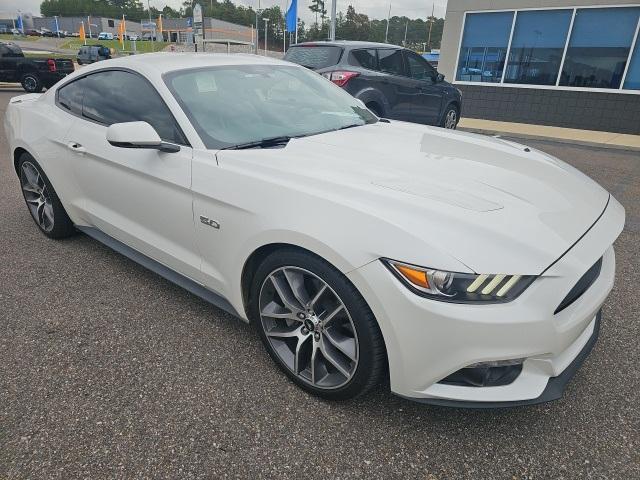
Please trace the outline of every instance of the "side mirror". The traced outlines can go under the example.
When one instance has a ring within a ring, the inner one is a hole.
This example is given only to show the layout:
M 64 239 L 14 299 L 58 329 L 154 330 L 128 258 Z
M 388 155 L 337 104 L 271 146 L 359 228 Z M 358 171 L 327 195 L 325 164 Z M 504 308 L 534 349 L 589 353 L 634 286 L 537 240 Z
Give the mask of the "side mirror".
M 435 78 L 435 82 L 438 83 L 443 82 L 445 78 L 445 76 L 443 74 L 439 73 L 438 72 Z
M 141 121 L 129 122 L 112 124 L 107 130 L 106 137 L 107 141 L 112 145 L 116 147 L 127 148 L 154 149 L 168 153 L 174 153 L 180 151 L 180 147 L 169 143 L 163 142 L 156 131 L 148 122 Z

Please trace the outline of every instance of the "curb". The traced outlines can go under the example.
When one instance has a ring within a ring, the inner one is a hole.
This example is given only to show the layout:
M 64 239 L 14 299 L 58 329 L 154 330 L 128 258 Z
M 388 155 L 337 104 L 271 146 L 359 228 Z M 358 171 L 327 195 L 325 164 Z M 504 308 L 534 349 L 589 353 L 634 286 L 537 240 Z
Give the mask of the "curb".
M 529 139 L 536 140 L 549 141 L 553 142 L 573 145 L 593 147 L 607 149 L 629 151 L 635 151 L 640 152 L 640 147 L 626 145 L 586 141 L 582 140 L 563 138 L 559 138 L 550 136 L 520 133 L 507 132 L 491 129 L 468 128 L 460 127 L 459 130 L 467 132 L 500 137 Z

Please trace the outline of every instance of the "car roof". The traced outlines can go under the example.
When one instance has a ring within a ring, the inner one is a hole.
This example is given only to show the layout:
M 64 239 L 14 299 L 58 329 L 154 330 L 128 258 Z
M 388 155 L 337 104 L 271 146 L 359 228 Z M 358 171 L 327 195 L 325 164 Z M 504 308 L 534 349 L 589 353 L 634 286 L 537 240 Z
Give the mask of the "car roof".
M 340 40 L 331 41 L 327 40 L 322 40 L 320 41 L 316 41 L 304 42 L 293 45 L 290 47 L 313 46 L 336 46 L 344 48 L 375 48 L 398 49 L 403 49 L 399 46 L 385 43 L 362 41 Z
M 162 74 L 172 71 L 213 66 L 234 65 L 285 65 L 298 67 L 299 65 L 272 58 L 249 54 L 194 53 L 159 52 L 153 53 L 133 55 L 104 61 L 85 67 L 80 71 L 85 72 L 106 68 L 128 68 L 138 71 L 143 71 L 149 74 Z

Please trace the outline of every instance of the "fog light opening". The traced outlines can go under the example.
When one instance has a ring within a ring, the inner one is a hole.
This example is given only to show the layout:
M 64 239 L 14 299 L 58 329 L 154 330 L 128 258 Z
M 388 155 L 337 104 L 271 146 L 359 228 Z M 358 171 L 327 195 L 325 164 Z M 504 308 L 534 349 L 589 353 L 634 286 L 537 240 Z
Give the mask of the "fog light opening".
M 502 386 L 511 384 L 521 374 L 524 358 L 506 360 L 482 362 L 473 364 L 459 370 L 444 378 L 438 383 L 450 385 L 473 387 L 483 387 Z

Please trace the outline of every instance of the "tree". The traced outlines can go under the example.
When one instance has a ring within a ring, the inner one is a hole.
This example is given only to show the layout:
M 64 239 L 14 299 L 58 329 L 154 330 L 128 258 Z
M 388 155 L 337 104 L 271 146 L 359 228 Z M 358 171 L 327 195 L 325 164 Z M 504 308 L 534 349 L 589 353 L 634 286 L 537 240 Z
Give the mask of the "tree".
M 312 0 L 310 8 L 311 12 L 315 13 L 315 21 L 316 29 L 318 26 L 318 15 L 319 13 L 321 18 L 324 25 L 324 18 L 326 17 L 327 11 L 325 7 L 325 3 L 324 0 Z

